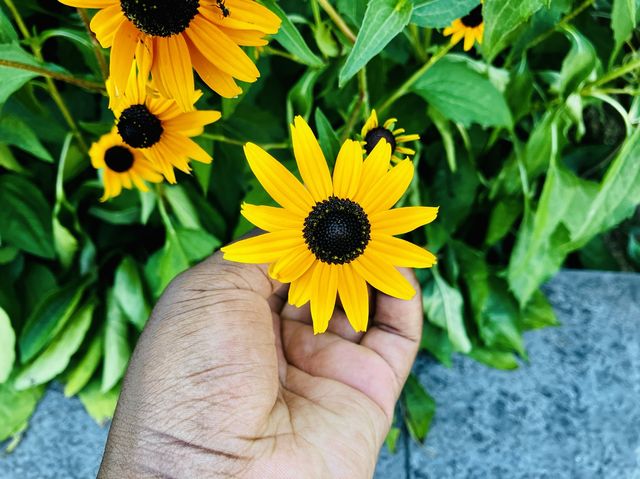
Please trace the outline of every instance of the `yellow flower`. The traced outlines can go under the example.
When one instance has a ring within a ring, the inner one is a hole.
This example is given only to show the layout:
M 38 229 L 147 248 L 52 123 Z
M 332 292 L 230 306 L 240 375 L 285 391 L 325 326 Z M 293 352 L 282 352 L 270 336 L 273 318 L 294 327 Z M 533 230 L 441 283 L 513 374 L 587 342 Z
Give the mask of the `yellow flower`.
M 454 45 L 464 38 L 464 50 L 469 51 L 473 46 L 476 41 L 481 46 L 484 32 L 484 24 L 482 12 L 482 3 L 471 11 L 468 15 L 456 20 L 448 27 L 443 32 L 445 36 L 452 35 L 451 42 Z
M 174 100 L 166 98 L 152 89 L 143 75 L 137 73 L 135 63 L 131 66 L 129 80 L 125 90 L 121 95 L 117 93 L 111 80 L 106 82 L 110 100 L 109 106 L 116 116 L 116 129 L 123 142 L 132 148 L 139 149 L 142 153 L 165 177 L 171 183 L 177 183 L 173 167 L 190 174 L 189 158 L 204 163 L 211 163 L 212 157 L 190 138 L 202 133 L 205 125 L 215 122 L 222 116 L 219 112 L 210 110 L 204 111 L 182 111 Z M 199 97 L 201 92 L 194 92 L 191 98 L 191 106 Z
M 63 4 L 75 7 L 100 9 L 91 22 L 91 28 L 104 48 L 111 47 L 110 74 L 118 90 L 123 90 L 126 85 L 130 66 L 135 55 L 143 55 L 149 58 L 141 61 L 148 64 L 158 87 L 165 97 L 174 98 L 184 111 L 193 106 L 190 102 L 194 89 L 192 66 L 207 85 L 223 97 L 233 97 L 242 92 L 234 80 L 253 82 L 260 76 L 257 68 L 240 46 L 262 46 L 267 44 L 264 35 L 278 32 L 280 19 L 266 8 L 250 0 L 60 0 Z
M 132 148 L 124 143 L 114 129 L 109 133 L 104 135 L 96 142 L 92 146 L 89 153 L 93 167 L 103 171 L 102 179 L 104 187 L 104 194 L 100 201 L 105 201 L 120 194 L 122 188 L 130 189 L 135 185 L 139 190 L 147 192 L 148 188 L 144 181 L 157 183 L 162 181 L 162 176 L 156 171 L 151 163 L 144 157 L 140 151 Z
M 414 166 L 408 159 L 390 169 L 391 148 L 386 141 L 380 141 L 364 162 L 362 148 L 358 142 L 347 140 L 340 150 L 332 177 L 321 149 L 309 126 L 301 117 L 296 117 L 291 129 L 294 153 L 304 185 L 279 162 L 255 144 L 247 143 L 245 153 L 250 167 L 264 188 L 282 208 L 244 204 L 242 214 L 252 223 L 268 233 L 237 242 L 222 249 L 227 260 L 248 263 L 270 263 L 270 276 L 284 283 L 290 283 L 289 302 L 299 308 L 309 301 L 315 334 L 325 332 L 335 307 L 336 297 L 340 296 L 343 308 L 354 330 L 365 331 L 368 325 L 369 307 L 367 283 L 382 292 L 398 298 L 409 299 L 415 294 L 414 288 L 395 267 L 430 267 L 437 262 L 433 254 L 411 243 L 394 237 L 431 222 L 437 217 L 438 208 L 408 207 L 390 210 L 404 193 L 413 178 Z
M 396 118 L 388 119 L 381 127 L 375 110 L 374 109 L 361 131 L 362 144 L 367 154 L 371 153 L 381 139 L 385 140 L 391 145 L 392 155 L 392 163 L 398 163 L 404 159 L 403 155 L 411 156 L 415 154 L 415 150 L 402 146 L 403 143 L 418 141 L 421 137 L 417 134 L 405 134 L 405 129 L 400 128 L 394 129 L 397 122 Z

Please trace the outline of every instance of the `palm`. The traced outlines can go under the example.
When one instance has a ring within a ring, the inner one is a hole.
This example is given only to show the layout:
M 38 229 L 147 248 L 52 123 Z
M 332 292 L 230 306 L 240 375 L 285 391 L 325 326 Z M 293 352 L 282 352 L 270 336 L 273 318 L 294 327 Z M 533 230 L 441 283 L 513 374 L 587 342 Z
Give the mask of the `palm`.
M 107 462 L 121 428 L 121 410 L 137 402 L 134 418 L 147 433 L 146 442 L 167 442 L 198 458 L 197 462 L 216 465 L 221 474 L 255 477 L 299 478 L 314 477 L 356 478 L 371 477 L 378 451 L 389 427 L 394 405 L 416 351 L 420 328 L 420 301 L 400 301 L 381 295 L 376 299 L 374 325 L 365 335 L 353 333 L 343 312 L 337 309 L 327 334 L 314 336 L 308 308 L 296 309 L 286 304 L 286 289 L 270 280 L 261 267 L 233 265 L 214 257 L 181 277 L 163 296 L 137 348 L 136 356 L 153 354 L 153 360 L 137 362 L 130 367 L 105 457 Z M 171 451 L 161 446 L 157 456 L 165 461 Z M 175 464 L 185 477 L 195 475 Z

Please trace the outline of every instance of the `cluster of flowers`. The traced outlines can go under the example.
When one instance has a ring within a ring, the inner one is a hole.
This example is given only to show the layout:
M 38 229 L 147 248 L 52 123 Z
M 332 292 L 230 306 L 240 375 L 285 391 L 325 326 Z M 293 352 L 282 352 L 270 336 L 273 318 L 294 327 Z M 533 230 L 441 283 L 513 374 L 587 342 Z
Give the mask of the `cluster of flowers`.
M 416 291 L 396 267 L 432 267 L 437 257 L 426 250 L 396 237 L 434 221 L 439 208 L 416 206 L 393 209 L 413 180 L 414 164 L 404 156 L 416 153 L 404 144 L 420 138 L 397 127 L 395 117 L 380 123 L 374 110 L 362 129 L 360 141 L 346 140 L 339 153 L 332 176 L 316 137 L 302 117 L 296 117 L 291 128 L 293 150 L 303 183 L 267 152 L 251 142 L 243 148 L 252 172 L 281 208 L 243 204 L 242 215 L 266 233 L 222 248 L 226 259 L 237 262 L 270 264 L 269 275 L 284 283 L 290 283 L 289 303 L 299 308 L 310 302 L 314 333 L 326 332 L 339 294 L 346 317 L 355 331 L 366 331 L 369 318 L 368 284 L 392 297 L 410 299 Z M 115 121 L 114 129 L 93 144 L 90 153 L 93 167 L 103 170 L 104 200 L 118 195 L 123 188 L 148 189 L 144 181 L 176 183 L 175 168 L 188 173 L 190 160 L 211 163 L 212 157 L 191 139 L 222 116 L 216 111 L 197 111 L 194 106 L 201 94 L 194 86 L 193 68 L 208 86 L 223 97 L 233 97 L 242 92 L 235 81 L 254 82 L 260 74 L 241 46 L 266 46 L 266 35 L 277 33 L 281 20 L 266 8 L 251 0 L 60 0 L 68 6 L 100 9 L 90 24 L 103 48 L 112 47 L 107 89 Z M 444 30 L 454 44 L 465 38 L 465 51 L 482 40 L 482 6 Z

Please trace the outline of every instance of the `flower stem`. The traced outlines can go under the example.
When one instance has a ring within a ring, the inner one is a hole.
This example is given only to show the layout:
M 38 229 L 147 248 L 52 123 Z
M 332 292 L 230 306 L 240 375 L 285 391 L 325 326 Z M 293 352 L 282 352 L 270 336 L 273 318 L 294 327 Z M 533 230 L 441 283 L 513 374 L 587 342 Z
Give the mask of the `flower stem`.
M 615 69 L 611 71 L 596 81 L 590 86 L 596 87 L 605 84 L 618 78 L 639 68 L 640 68 L 640 58 L 636 58 L 630 62 Z
M 95 35 L 90 27 L 90 20 L 87 14 L 86 9 L 82 8 L 77 8 L 78 13 L 84 24 L 87 32 L 91 40 L 96 59 L 99 66 L 102 77 L 102 79 L 106 81 L 109 76 L 109 71 L 104 55 L 102 48 L 99 43 Z
M 369 117 L 370 113 L 370 104 L 368 86 L 367 78 L 366 67 L 363 67 L 358 73 L 359 87 L 359 91 L 360 95 L 364 108 L 364 112 L 363 110 L 365 120 Z
M 355 43 L 356 36 L 351 30 L 344 20 L 340 15 L 329 2 L 328 0 L 318 0 L 318 3 L 331 19 L 339 30 L 340 30 L 351 43 Z
M 436 63 L 441 59 L 452 49 L 455 44 L 453 43 L 448 43 L 444 46 L 435 54 L 418 70 L 407 80 L 381 105 L 377 109 L 378 113 L 383 114 L 387 110 L 400 98 L 409 92 L 410 88 Z
M 248 142 L 229 138 L 222 135 L 208 133 L 204 133 L 200 135 L 200 139 L 201 138 L 223 143 L 239 146 L 243 146 Z M 290 142 L 283 142 L 279 143 L 273 143 L 257 145 L 263 149 L 267 151 L 272 150 L 282 149 L 286 149 L 290 147 Z
M 46 75 L 45 79 L 49 93 L 52 99 L 57 106 L 71 131 L 76 138 L 81 148 L 84 152 L 88 152 L 88 147 L 70 112 L 63 99 L 52 78 Z M 24 38 L 29 42 L 33 53 L 37 60 L 44 63 L 44 59 L 40 50 L 40 46 L 35 43 L 22 18 L 18 10 L 15 6 L 12 0 L 4 0 L 4 2 L 12 14 L 16 23 Z
M 68 83 L 85 89 L 91 91 L 99 92 L 103 93 L 105 90 L 104 85 L 96 82 L 93 82 L 76 78 L 72 76 L 52 71 L 36 66 L 14 61 L 0 59 L 0 66 L 3 66 L 33 72 L 43 76 Z

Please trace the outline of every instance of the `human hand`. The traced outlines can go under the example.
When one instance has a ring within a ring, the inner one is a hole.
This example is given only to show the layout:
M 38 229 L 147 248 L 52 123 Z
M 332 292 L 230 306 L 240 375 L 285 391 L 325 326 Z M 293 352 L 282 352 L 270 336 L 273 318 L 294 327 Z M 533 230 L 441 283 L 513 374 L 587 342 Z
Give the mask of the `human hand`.
M 337 307 L 326 334 L 314 336 L 308 304 L 300 310 L 286 303 L 287 287 L 269 278 L 264 266 L 229 263 L 218 253 L 175 279 L 160 299 L 140 339 L 128 369 L 100 471 L 99 478 L 148 477 L 193 478 L 225 477 L 294 479 L 319 478 L 355 479 L 372 477 L 379 450 L 390 427 L 396 403 L 418 349 L 422 325 L 421 295 L 415 276 L 408 270 L 401 271 L 418 292 L 412 300 L 404 301 L 378 293 L 373 296 L 372 317 L 367 334 L 353 332 L 343 311 Z

